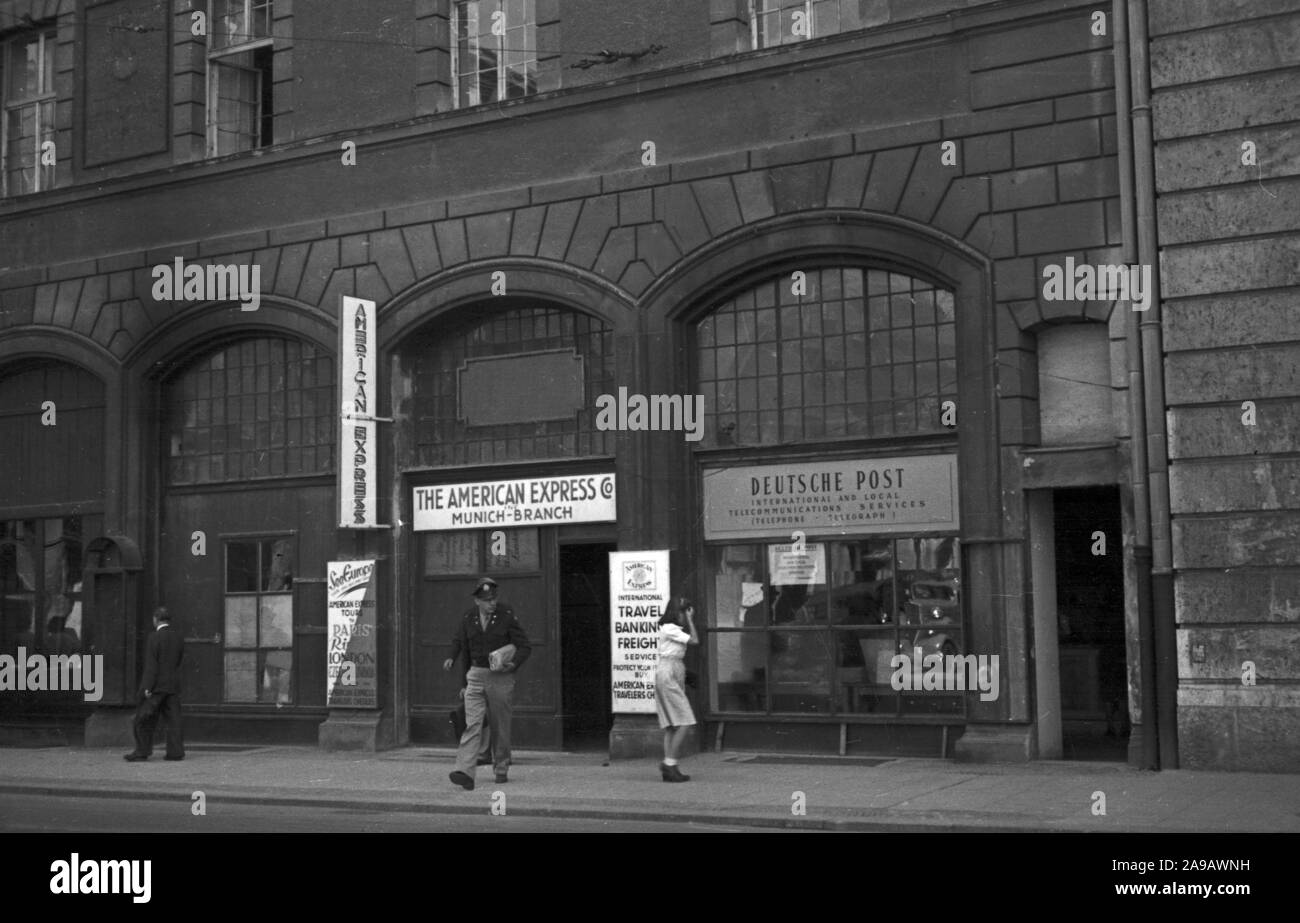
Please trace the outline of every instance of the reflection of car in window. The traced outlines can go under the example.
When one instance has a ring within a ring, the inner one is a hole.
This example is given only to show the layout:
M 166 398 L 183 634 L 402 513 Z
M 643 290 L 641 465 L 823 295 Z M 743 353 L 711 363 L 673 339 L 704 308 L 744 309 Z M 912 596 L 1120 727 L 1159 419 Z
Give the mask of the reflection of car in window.
M 938 580 L 914 580 L 909 589 L 909 598 L 905 604 L 905 618 L 908 625 L 919 626 L 910 642 L 900 639 L 900 651 L 908 652 L 910 648 L 921 648 L 923 655 L 932 653 L 955 654 L 959 652 L 960 646 L 955 636 L 960 625 L 959 582 L 956 577 Z
M 806 606 L 813 615 L 813 620 L 819 622 L 825 618 L 828 596 L 832 605 L 829 617 L 830 624 L 887 624 L 890 620 L 888 599 L 892 591 L 891 579 L 887 577 L 880 580 L 859 582 L 816 593 L 808 597 Z

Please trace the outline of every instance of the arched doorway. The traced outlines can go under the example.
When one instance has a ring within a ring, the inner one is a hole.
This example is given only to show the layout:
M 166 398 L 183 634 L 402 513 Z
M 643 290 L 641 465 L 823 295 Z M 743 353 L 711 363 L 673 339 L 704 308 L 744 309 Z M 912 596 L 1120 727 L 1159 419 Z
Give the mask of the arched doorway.
M 596 397 L 614 390 L 616 356 L 613 326 L 599 316 L 539 298 L 500 298 L 466 305 L 407 336 L 397 351 L 399 371 L 395 385 L 394 416 L 407 425 L 397 439 L 397 465 L 403 476 L 403 502 L 413 527 L 407 557 L 411 609 L 410 682 L 411 738 L 417 741 L 452 743 L 446 713 L 455 706 L 462 675 L 441 671 L 458 620 L 471 606 L 469 594 L 476 577 L 485 574 L 498 581 L 502 602 L 513 607 L 534 648 L 515 690 L 514 738 L 517 746 L 545 748 L 607 746 L 610 723 L 606 553 L 617 548 L 614 516 L 592 519 L 548 515 L 564 503 L 534 502 L 538 496 L 560 496 L 560 488 L 614 475 L 615 434 L 596 425 Z M 412 497 L 422 491 L 466 500 L 427 518 Z M 480 500 L 506 481 L 525 485 L 506 506 Z

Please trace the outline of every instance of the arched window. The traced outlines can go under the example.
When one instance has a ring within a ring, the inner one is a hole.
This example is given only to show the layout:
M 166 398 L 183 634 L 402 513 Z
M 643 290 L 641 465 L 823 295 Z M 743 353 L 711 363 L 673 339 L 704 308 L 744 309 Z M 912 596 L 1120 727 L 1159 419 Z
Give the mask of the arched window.
M 774 445 L 850 437 L 880 437 L 942 431 L 942 401 L 956 399 L 956 344 L 953 293 L 924 280 L 899 273 L 856 266 L 833 266 L 774 276 L 720 304 L 696 326 L 696 374 L 705 409 L 705 433 L 700 447 Z
M 597 396 L 614 391 L 614 346 L 612 330 L 597 318 L 565 308 L 533 304 L 469 318 L 451 327 L 440 326 L 414 339 L 407 352 L 415 384 L 414 412 L 419 463 L 440 466 L 613 454 L 612 435 L 596 428 Z
M 247 339 L 222 347 L 180 370 L 163 384 L 166 479 L 170 485 L 193 484 L 327 473 L 333 470 L 334 428 L 338 413 L 332 357 L 312 344 L 289 339 L 269 338 Z

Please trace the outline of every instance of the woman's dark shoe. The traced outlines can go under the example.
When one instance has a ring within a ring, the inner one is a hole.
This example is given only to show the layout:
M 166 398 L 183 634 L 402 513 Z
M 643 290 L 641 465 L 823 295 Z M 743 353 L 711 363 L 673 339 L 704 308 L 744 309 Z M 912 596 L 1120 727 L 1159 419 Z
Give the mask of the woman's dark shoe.
M 680 772 L 679 768 L 675 765 L 670 766 L 666 764 L 661 764 L 661 771 L 664 782 L 684 782 L 688 781 L 690 777 Z

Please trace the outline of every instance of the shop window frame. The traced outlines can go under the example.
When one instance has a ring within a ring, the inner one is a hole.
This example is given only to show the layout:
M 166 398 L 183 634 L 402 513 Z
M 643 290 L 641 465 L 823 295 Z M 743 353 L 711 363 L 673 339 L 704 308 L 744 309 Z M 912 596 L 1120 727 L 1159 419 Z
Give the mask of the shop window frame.
M 887 639 L 890 656 L 905 652 L 914 657 L 913 640 L 901 647 L 904 637 L 919 638 L 920 632 L 954 626 L 961 641 L 955 653 L 969 655 L 970 605 L 966 592 L 959 590 L 955 625 L 947 620 L 927 626 L 922 622 L 903 621 L 896 612 L 915 600 L 899 603 L 902 596 L 900 544 L 916 539 L 954 541 L 959 589 L 962 585 L 968 549 L 957 531 L 919 535 L 910 533 L 866 534 L 809 534 L 805 540 L 810 544 L 850 543 L 857 541 L 888 541 L 891 547 L 890 603 L 896 617 L 880 624 L 831 622 L 829 615 L 848 587 L 835 587 L 828 562 L 826 612 L 816 624 L 774 623 L 769 616 L 761 626 L 718 626 L 719 612 L 709 610 L 702 628 L 707 646 L 708 686 L 705 695 L 707 717 L 722 720 L 815 720 L 868 723 L 927 723 L 961 724 L 967 720 L 970 694 L 979 690 L 941 691 L 880 689 L 880 684 L 865 684 L 873 665 L 864 663 L 864 681 L 851 685 L 863 687 L 887 708 L 854 711 L 845 705 L 857 692 L 842 681 L 840 674 L 844 667 L 830 656 L 839 650 L 843 634 L 851 634 L 856 642 L 875 635 Z M 771 639 L 775 634 L 816 633 L 827 638 L 826 674 L 828 681 L 826 710 L 793 710 L 774 707 Z M 761 707 L 747 709 L 722 707 L 717 641 L 721 635 L 767 637 L 763 649 Z M 759 536 L 706 543 L 701 547 L 709 564 L 708 575 L 717 574 L 718 557 L 726 548 L 745 546 L 757 549 L 753 559 L 759 562 L 765 596 L 773 589 L 767 561 L 769 546 L 788 543 L 788 538 Z M 954 698 L 959 708 L 930 711 L 904 707 L 904 698 L 924 699 Z M 713 591 L 707 588 L 701 597 L 707 607 Z
M 25 647 L 27 654 L 70 655 L 91 653 L 96 643 L 94 622 L 87 620 L 85 575 L 88 562 L 87 547 L 103 531 L 104 515 L 100 510 L 62 511 L 51 508 L 44 511 L 9 517 L 0 522 L 0 572 L 5 576 L 0 588 L 6 604 L 18 596 L 8 584 L 10 576 L 22 587 L 22 575 L 17 566 L 19 539 L 10 535 L 9 524 L 26 525 L 31 537 L 31 589 L 20 593 L 31 597 L 20 604 L 30 607 L 30 614 L 21 621 L 27 628 L 19 628 L 7 606 L 0 606 L 4 624 L 0 631 L 0 653 L 16 655 L 18 645 Z M 39 709 L 57 702 L 82 705 L 82 693 L 68 695 L 57 692 L 11 694 L 0 698 L 0 711 Z M 78 546 L 77 556 L 65 574 L 66 590 L 51 585 L 47 553 L 55 546 L 69 538 L 74 535 Z M 57 642 L 48 626 L 53 616 L 64 619 Z M 55 611 L 56 598 L 64 599 L 67 610 Z M 69 520 L 78 520 L 78 529 L 71 533 L 66 526 Z M 51 539 L 51 523 L 57 523 L 59 538 Z M 75 642 L 63 632 L 73 629 Z M 7 572 L 10 561 L 14 566 L 13 572 Z M 79 617 L 72 617 L 79 609 Z
M 297 568 L 298 536 L 297 531 L 266 531 L 268 532 L 220 534 L 222 556 L 221 631 L 221 705 L 282 707 L 296 705 L 297 664 L 296 653 L 297 631 L 294 583 Z M 262 598 L 267 596 L 287 597 L 289 606 L 289 637 L 287 645 L 262 645 Z M 230 591 L 230 547 L 237 544 L 252 544 L 257 550 L 257 574 L 259 578 L 259 588 L 251 591 Z M 253 598 L 255 644 L 231 646 L 227 622 L 227 601 L 233 598 Z M 291 559 L 286 588 L 274 590 L 260 588 L 262 574 L 268 571 L 262 560 L 263 547 L 280 541 L 289 541 Z M 231 698 L 227 658 L 230 653 L 253 654 L 255 658 L 255 681 L 256 699 Z M 265 654 L 273 652 L 287 652 L 289 659 L 288 676 L 283 682 L 286 697 L 268 699 L 262 698 L 267 690 L 261 678 L 265 670 Z

